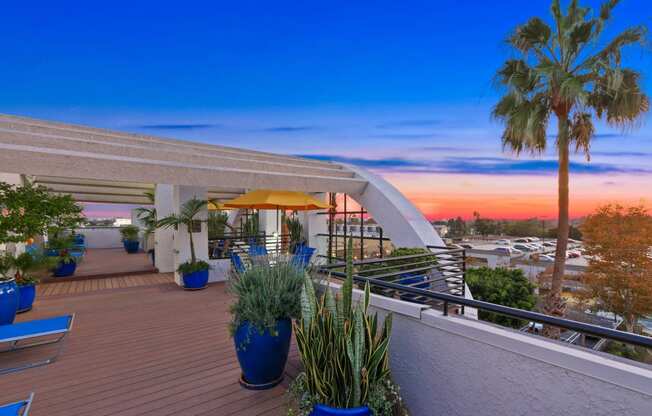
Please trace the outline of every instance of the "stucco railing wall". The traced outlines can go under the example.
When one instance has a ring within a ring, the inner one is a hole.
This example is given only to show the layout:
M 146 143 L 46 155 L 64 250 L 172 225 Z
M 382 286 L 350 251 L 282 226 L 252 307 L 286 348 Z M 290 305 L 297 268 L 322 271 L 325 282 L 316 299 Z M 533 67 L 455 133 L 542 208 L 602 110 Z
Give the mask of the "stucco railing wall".
M 650 416 L 652 409 L 652 367 L 567 345 L 458 316 L 443 316 L 441 312 L 408 302 L 373 295 L 371 306 L 383 316 L 391 310 L 394 314 L 392 337 L 390 347 L 390 363 L 395 381 L 400 385 L 403 397 L 413 415 L 562 415 L 567 416 L 606 415 Z M 355 290 L 355 295 L 358 299 L 362 292 Z
M 88 227 L 78 229 L 77 232 L 85 236 L 86 247 L 91 249 L 106 248 L 119 248 L 123 246 L 119 227 Z

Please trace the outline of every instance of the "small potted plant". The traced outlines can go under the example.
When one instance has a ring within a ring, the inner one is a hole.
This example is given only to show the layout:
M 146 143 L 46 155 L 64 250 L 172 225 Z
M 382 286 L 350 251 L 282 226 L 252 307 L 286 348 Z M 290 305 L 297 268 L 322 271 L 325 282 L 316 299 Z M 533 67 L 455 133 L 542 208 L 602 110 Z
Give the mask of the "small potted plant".
M 285 221 L 289 234 L 290 241 L 290 245 L 289 249 L 290 253 L 294 254 L 298 252 L 301 246 L 305 244 L 305 239 L 303 236 L 303 227 L 299 219 L 292 217 L 287 217 Z
M 179 265 L 177 271 L 182 277 L 184 285 L 184 289 L 193 290 L 204 289 L 207 285 L 209 274 L 210 265 L 206 262 L 201 260 L 197 260 L 194 247 L 193 232 L 196 225 L 201 225 L 201 221 L 195 219 L 205 207 L 208 202 L 195 198 L 189 200 L 183 205 L 179 214 L 173 214 L 161 219 L 157 223 L 157 228 L 173 228 L 178 230 L 180 226 L 186 226 L 189 237 L 191 260 Z
M 16 315 L 19 302 L 19 291 L 13 275 L 11 272 L 13 268 L 13 254 L 6 252 L 4 253 L 0 253 L 0 325 L 12 324 Z
M 300 294 L 303 283 L 303 273 L 284 258 L 276 258 L 276 262 L 259 262 L 241 274 L 234 277 L 229 286 L 230 292 L 235 295 L 236 301 L 231 307 L 232 320 L 230 324 L 230 331 L 234 341 L 237 355 L 242 371 L 240 382 L 244 387 L 257 390 L 271 388 L 282 381 L 289 350 L 292 330 L 291 320 L 298 317 L 300 312 Z
M 124 248 L 127 253 L 132 254 L 139 252 L 139 228 L 134 225 L 127 225 L 120 227 L 120 231 L 122 238 Z
M 353 282 L 352 245 L 349 239 L 347 259 L 347 276 L 338 295 L 334 295 L 330 288 L 325 288 L 323 295 L 318 299 L 312 279 L 306 275 L 301 296 L 301 319 L 295 322 L 294 329 L 304 371 L 298 375 L 291 387 L 300 414 L 319 416 L 342 415 L 407 415 L 400 399 L 398 388 L 391 380 L 388 351 L 391 331 L 392 315 L 387 315 L 382 326 L 378 325 L 378 316 L 369 314 L 370 288 L 366 284 L 362 301 L 356 305 L 352 301 Z
M 43 256 L 37 253 L 30 253 L 24 252 L 14 258 L 13 265 L 15 272 L 15 280 L 19 290 L 19 303 L 17 312 L 20 313 L 31 310 L 36 296 L 36 284 L 38 284 L 40 279 L 34 274 L 40 270 L 45 269 L 52 264 L 51 257 Z
M 76 269 L 76 258 L 71 255 L 69 249 L 62 249 L 59 253 L 58 257 L 56 257 L 56 266 L 53 271 L 53 275 L 56 277 L 66 277 L 71 276 L 75 273 Z

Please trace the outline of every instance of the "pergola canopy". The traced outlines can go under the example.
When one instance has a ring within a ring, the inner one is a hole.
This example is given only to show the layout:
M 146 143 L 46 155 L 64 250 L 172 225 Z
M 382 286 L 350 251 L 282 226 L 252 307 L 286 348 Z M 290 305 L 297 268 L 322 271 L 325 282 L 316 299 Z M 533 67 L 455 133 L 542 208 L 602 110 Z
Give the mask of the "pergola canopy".
M 346 167 L 333 163 L 222 146 L 141 135 L 0 114 L 0 172 L 24 174 L 57 193 L 72 194 L 75 199 L 82 202 L 124 203 L 145 204 L 149 202 L 143 193 L 154 189 L 156 183 L 207 187 L 207 199 L 225 200 L 236 197 L 251 189 L 290 190 L 308 192 L 329 192 L 360 193 L 368 183 Z

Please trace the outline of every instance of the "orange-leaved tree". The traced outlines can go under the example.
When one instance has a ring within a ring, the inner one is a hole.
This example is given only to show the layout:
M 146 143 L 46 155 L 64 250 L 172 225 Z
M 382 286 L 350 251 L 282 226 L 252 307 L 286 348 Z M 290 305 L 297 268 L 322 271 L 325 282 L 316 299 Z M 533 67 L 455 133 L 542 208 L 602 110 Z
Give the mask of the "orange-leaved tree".
M 596 300 L 600 308 L 610 311 L 622 317 L 627 331 L 634 332 L 639 318 L 652 313 L 652 218 L 643 206 L 636 206 L 628 208 L 613 204 L 598 208 L 594 213 L 588 216 L 581 228 L 588 261 L 588 268 L 582 279 L 587 295 Z

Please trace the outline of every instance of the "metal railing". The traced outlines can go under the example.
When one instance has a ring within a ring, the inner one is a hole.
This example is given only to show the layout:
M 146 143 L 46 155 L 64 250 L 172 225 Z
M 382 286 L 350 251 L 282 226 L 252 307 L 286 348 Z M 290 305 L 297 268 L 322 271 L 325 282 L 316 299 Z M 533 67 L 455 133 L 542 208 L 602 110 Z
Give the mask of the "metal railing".
M 391 256 L 383 258 L 369 259 L 353 262 L 358 271 L 356 275 L 398 285 L 402 288 L 417 288 L 426 290 L 430 292 L 447 293 L 456 296 L 465 297 L 465 283 L 464 278 L 466 258 L 463 249 L 453 249 L 446 247 L 432 247 L 428 252 L 399 256 Z M 442 302 L 432 298 L 414 295 L 403 290 L 393 290 L 375 287 L 373 291 L 391 297 L 398 297 L 402 299 L 439 307 Z M 339 269 L 345 269 L 345 262 L 339 262 L 321 266 L 321 271 L 329 271 L 336 276 Z
M 369 283 L 372 288 L 380 289 L 381 294 L 387 293 L 392 297 L 398 294 L 404 299 L 423 303 L 440 305 L 443 311 L 443 315 L 448 315 L 451 305 L 458 306 L 459 310 L 463 315 L 463 307 L 469 307 L 510 317 L 543 324 L 617 341 L 648 348 L 652 348 L 652 337 L 648 337 L 601 326 L 547 315 L 541 313 L 524 310 L 472 299 L 467 299 L 460 295 L 418 287 L 418 284 L 401 284 L 399 279 L 388 280 L 381 278 L 389 274 L 376 275 L 372 277 L 364 276 L 358 272 L 352 276 L 355 282 L 361 284 Z M 346 278 L 346 272 L 336 270 L 345 266 L 341 263 L 320 266 L 317 270 L 322 273 L 327 274 L 335 278 L 342 279 Z M 386 259 L 355 261 L 353 267 L 358 267 L 388 260 Z M 405 257 L 417 258 L 419 256 L 406 256 L 394 258 L 400 260 L 409 260 Z M 442 250 L 438 255 L 444 255 L 448 254 Z M 407 273 L 403 269 L 401 273 Z M 401 276 L 395 272 L 396 276 Z M 422 302 L 423 298 L 427 302 Z
M 261 233 L 256 235 L 238 234 L 227 234 L 209 239 L 208 243 L 209 249 L 209 258 L 214 259 L 224 259 L 229 258 L 231 253 L 235 253 L 246 257 L 250 248 L 253 244 L 265 247 L 268 253 L 277 254 L 289 253 L 291 242 L 289 234 L 274 235 L 270 234 Z

